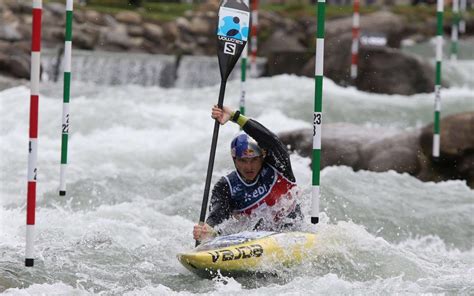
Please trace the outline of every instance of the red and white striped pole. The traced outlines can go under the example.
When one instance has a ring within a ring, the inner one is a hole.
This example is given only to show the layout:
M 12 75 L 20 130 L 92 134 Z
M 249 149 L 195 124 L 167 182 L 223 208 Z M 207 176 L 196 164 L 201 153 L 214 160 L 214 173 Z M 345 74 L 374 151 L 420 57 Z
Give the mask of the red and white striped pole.
M 33 0 L 33 6 L 31 55 L 31 72 L 30 81 L 31 85 L 30 106 L 29 146 L 28 165 L 27 207 L 26 246 L 25 266 L 34 266 L 34 237 L 36 194 L 37 160 L 38 118 L 39 96 L 40 66 L 41 36 L 42 1 L 43 0 Z
M 256 59 L 257 57 L 257 39 L 258 17 L 258 0 L 251 0 L 251 16 L 252 20 L 251 31 L 251 37 L 250 48 L 251 54 L 250 73 L 251 77 L 255 77 L 254 78 L 258 76 L 257 69 Z
M 358 61 L 359 41 L 360 23 L 359 4 L 359 0 L 354 0 L 353 7 L 353 17 L 352 36 L 351 59 L 351 69 L 350 73 L 351 75 L 351 79 L 354 80 L 357 78 L 358 66 Z

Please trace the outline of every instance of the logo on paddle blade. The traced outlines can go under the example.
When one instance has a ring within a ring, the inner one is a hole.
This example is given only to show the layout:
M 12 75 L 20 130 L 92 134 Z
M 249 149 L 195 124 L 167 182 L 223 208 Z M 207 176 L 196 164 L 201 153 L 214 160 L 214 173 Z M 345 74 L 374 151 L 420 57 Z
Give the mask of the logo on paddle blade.
M 228 37 L 243 41 L 247 41 L 248 37 L 249 27 L 249 13 L 244 11 L 239 10 L 225 7 L 221 7 L 219 13 L 219 22 L 217 35 L 221 36 Z
M 224 53 L 226 54 L 235 55 L 236 51 L 236 44 L 234 43 L 226 42 L 224 46 Z

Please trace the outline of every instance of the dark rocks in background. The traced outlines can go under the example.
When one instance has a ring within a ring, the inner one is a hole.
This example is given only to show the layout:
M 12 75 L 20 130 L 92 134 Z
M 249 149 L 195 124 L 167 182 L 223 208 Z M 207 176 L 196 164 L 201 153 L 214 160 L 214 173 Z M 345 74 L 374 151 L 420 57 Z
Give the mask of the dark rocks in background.
M 415 131 L 403 133 L 399 133 L 361 146 L 360 152 L 362 159 L 361 163 L 362 163 L 361 169 L 372 171 L 381 172 L 393 170 L 399 173 L 408 173 L 412 175 L 417 175 L 421 169 L 421 165 L 419 161 L 419 155 L 421 152 L 419 145 L 419 139 L 420 131 L 416 129 Z
M 303 69 L 314 54 L 310 52 L 296 52 L 290 51 L 288 52 L 281 51 L 277 52 L 272 52 L 267 55 L 267 61 L 266 68 L 264 72 L 264 76 L 270 76 L 282 74 L 292 74 L 301 75 L 301 69 Z M 313 74 L 314 76 L 314 69 Z
M 423 93 L 432 92 L 434 88 L 434 79 L 435 75 L 433 67 L 415 56 L 396 49 L 385 47 L 361 47 L 359 51 L 358 76 L 356 80 L 352 83 L 349 71 L 350 60 L 351 34 L 347 33 L 342 35 L 338 40 L 326 43 L 324 66 L 324 75 L 339 84 L 346 85 L 354 84 L 359 89 L 364 91 L 377 93 L 410 95 L 418 93 Z M 302 74 L 309 77 L 314 77 L 315 58 L 313 56 L 303 69 Z
M 11 73 L 13 77 L 23 78 L 26 79 L 30 78 L 30 56 L 26 54 L 19 53 L 17 54 L 11 55 L 8 62 L 8 67 L 10 70 L 9 72 Z
M 401 40 L 410 36 L 416 36 L 417 40 L 423 40 L 424 36 L 433 35 L 433 18 L 424 24 L 419 22 L 412 24 L 401 16 L 385 11 L 361 15 L 361 31 L 371 33 L 383 33 L 387 38 L 387 48 L 360 48 L 359 78 L 354 82 L 349 78 L 352 16 L 326 20 L 324 75 L 341 85 L 353 85 L 364 91 L 407 95 L 422 92 L 430 92 L 434 89 L 432 65 L 427 65 L 394 49 L 400 47 Z M 204 3 L 194 11 L 188 11 L 182 16 L 171 22 L 161 23 L 145 20 L 135 11 L 123 11 L 114 16 L 87 9 L 74 11 L 73 36 L 73 47 L 78 49 L 157 53 L 164 54 L 216 55 L 215 29 L 218 5 L 216 1 Z M 260 11 L 259 16 L 259 55 L 266 57 L 268 62 L 265 75 L 288 73 L 314 77 L 314 56 L 316 21 L 314 17 L 303 17 L 296 19 L 285 18 L 274 12 Z M 13 47 L 24 46 L 31 38 L 31 3 L 17 0 L 1 0 L 0 5 L 0 40 L 11 42 Z M 43 48 L 59 48 L 63 46 L 65 17 L 64 4 L 50 2 L 43 6 Z M 467 30 L 472 30 L 474 17 L 467 20 Z M 12 75 L 22 75 L 20 71 Z
M 96 11 L 91 10 L 87 10 L 84 12 L 85 22 L 100 26 L 104 26 L 106 25 L 106 21 L 103 14 L 100 13 Z
M 432 92 L 434 88 L 434 67 L 422 61 L 414 56 L 397 49 L 405 35 L 412 33 L 405 24 L 403 18 L 388 12 L 381 11 L 361 17 L 361 30 L 366 32 L 377 33 L 383 32 L 387 38 L 387 46 L 378 47 L 361 45 L 359 51 L 358 76 L 354 82 L 350 77 L 350 70 L 352 37 L 350 30 L 352 23 L 352 18 L 344 18 L 328 22 L 325 45 L 324 68 L 324 75 L 342 85 L 355 85 L 359 90 L 378 93 L 410 95 L 425 92 Z M 300 74 L 310 77 L 314 76 L 315 60 L 312 56 Z M 307 31 L 312 32 L 316 29 L 311 26 Z
M 162 27 L 159 26 L 152 23 L 144 23 L 143 25 L 144 33 L 144 37 L 151 41 L 155 43 L 160 43 L 163 37 L 164 33 Z
M 72 42 L 75 48 L 91 50 L 94 49 L 98 42 L 100 32 L 96 27 L 86 23 L 77 26 L 72 37 Z
M 65 11 L 66 7 L 64 4 L 60 3 L 45 3 L 44 5 L 44 9 L 50 12 L 55 16 L 57 17 L 64 18 Z
M 272 34 L 268 40 L 264 42 L 260 49 L 260 54 L 267 56 L 267 65 L 265 75 L 269 76 L 287 73 L 288 74 L 300 74 L 308 59 L 310 59 L 313 54 L 307 51 L 305 47 L 301 44 L 296 36 L 289 35 L 285 32 L 278 30 Z
M 8 76 L 17 78 L 30 79 L 30 47 L 26 48 L 24 43 L 22 43 L 17 46 L 13 43 L 2 41 L 0 39 L 0 73 Z
M 373 157 L 365 156 L 361 154 L 362 149 L 373 154 L 374 152 L 370 150 L 370 144 L 393 135 L 393 132 L 380 128 L 363 128 L 357 125 L 348 123 L 336 123 L 334 124 L 326 124 L 322 126 L 322 145 L 324 148 L 322 152 L 321 167 L 337 165 L 344 165 L 352 167 L 356 170 L 365 169 L 369 167 L 368 163 Z M 280 139 L 288 146 L 291 151 L 295 151 L 303 156 L 311 157 L 312 153 L 312 129 L 302 129 L 294 131 L 279 134 Z
M 441 148 L 439 162 L 431 161 L 433 132 L 433 124 L 428 125 L 423 128 L 407 132 L 395 133 L 389 130 L 378 128 L 365 128 L 357 125 L 344 123 L 330 124 L 323 125 L 322 136 L 322 154 L 321 167 L 343 165 L 351 167 L 355 170 L 366 170 L 380 172 L 391 170 L 401 173 L 407 173 L 416 177 L 423 181 L 439 181 L 457 179 L 465 179 L 469 187 L 474 188 L 474 111 L 449 116 L 441 120 Z M 289 149 L 296 152 L 305 157 L 310 157 L 312 152 L 312 129 L 303 129 L 290 132 L 280 133 L 280 138 Z
M 474 188 L 474 112 L 466 112 L 449 116 L 440 121 L 441 130 L 440 137 L 440 156 L 437 162 L 431 161 L 433 134 L 433 124 L 428 125 L 422 129 L 420 140 L 421 149 L 427 157 L 428 161 L 432 168 L 424 177 L 429 180 L 434 176 L 443 179 L 452 179 L 459 178 L 468 180 L 468 184 Z
M 125 50 L 127 51 L 133 49 L 134 45 L 133 39 L 128 36 L 126 26 L 121 25 L 111 30 L 108 28 L 104 28 L 100 33 L 100 39 L 98 48 L 102 49 L 106 49 L 112 51 L 121 51 Z
M 119 22 L 131 25 L 140 25 L 142 22 L 142 17 L 138 13 L 131 11 L 123 11 L 121 12 L 120 12 L 115 15 L 115 19 Z
M 259 49 L 259 53 L 262 55 L 266 55 L 270 54 L 274 52 L 292 52 L 296 53 L 300 52 L 306 52 L 306 49 L 299 41 L 294 35 L 289 35 L 285 32 L 281 30 L 277 30 L 263 43 Z
M 21 33 L 18 29 L 18 24 L 16 23 L 12 23 L 14 24 L 6 24 L 0 27 L 0 40 L 11 41 L 18 41 L 23 39 L 23 35 Z
M 361 48 L 359 58 L 358 76 L 354 83 L 359 90 L 377 93 L 393 94 L 412 95 L 418 93 L 428 93 L 434 91 L 434 81 L 435 73 L 433 67 L 425 63 L 415 56 L 400 51 L 385 47 L 375 47 L 373 48 Z

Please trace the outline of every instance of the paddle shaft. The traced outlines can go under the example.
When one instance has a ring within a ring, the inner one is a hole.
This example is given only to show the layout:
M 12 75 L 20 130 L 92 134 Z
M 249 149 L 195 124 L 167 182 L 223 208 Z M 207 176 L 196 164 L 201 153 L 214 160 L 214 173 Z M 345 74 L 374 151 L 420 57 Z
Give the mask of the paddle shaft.
M 204 224 L 207 208 L 211 182 L 214 163 L 219 131 L 220 124 L 216 119 L 215 121 L 213 135 L 212 140 L 209 160 L 204 192 L 203 197 L 201 211 L 200 215 L 199 224 Z M 223 106 L 224 97 L 226 85 L 226 80 L 221 80 L 220 90 L 219 95 L 218 104 L 217 104 L 219 108 L 222 108 Z M 200 244 L 196 241 L 196 246 Z

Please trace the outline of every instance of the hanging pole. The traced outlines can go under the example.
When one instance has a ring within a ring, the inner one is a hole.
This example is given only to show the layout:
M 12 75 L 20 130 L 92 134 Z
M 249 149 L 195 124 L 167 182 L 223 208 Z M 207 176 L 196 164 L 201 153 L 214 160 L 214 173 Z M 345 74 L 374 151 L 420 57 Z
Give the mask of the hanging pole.
M 321 142 L 322 106 L 323 73 L 324 57 L 324 37 L 325 15 L 325 0 L 318 0 L 317 5 L 317 26 L 316 39 L 315 72 L 315 92 L 314 103 L 313 126 L 313 140 L 312 163 L 312 195 L 311 218 L 311 223 L 316 224 L 319 222 L 319 216 L 320 188 L 320 171 L 321 149 Z
M 38 128 L 39 89 L 40 73 L 41 30 L 42 4 L 42 0 L 33 0 L 32 21 L 31 65 L 30 82 L 31 83 L 30 98 L 29 136 L 28 172 L 27 199 L 26 243 L 25 266 L 29 267 L 34 266 L 34 238 L 36 195 L 37 167 Z
M 66 196 L 66 183 L 65 181 L 67 165 L 68 142 L 69 132 L 69 109 L 70 95 L 71 73 L 72 38 L 72 30 L 73 8 L 73 0 L 67 0 L 66 7 L 66 26 L 65 35 L 64 58 L 64 72 L 63 103 L 62 126 L 61 156 L 60 175 L 60 187 L 59 196 Z
M 241 94 L 239 104 L 240 113 L 245 116 L 245 108 L 246 88 L 246 74 L 247 66 L 248 48 L 248 44 L 246 44 L 242 53 L 241 62 Z
M 251 18 L 252 22 L 251 27 L 251 39 L 250 46 L 251 56 L 251 60 L 250 71 L 251 77 L 257 77 L 258 75 L 256 60 L 257 56 L 257 41 L 258 19 L 258 0 L 254 0 L 250 2 L 252 3 L 251 13 Z
M 354 0 L 353 7 L 353 17 L 352 36 L 351 59 L 351 78 L 353 81 L 357 78 L 358 66 L 358 61 L 359 41 L 360 23 L 360 19 L 359 8 L 360 4 L 359 0 Z
M 458 56 L 458 38 L 459 32 L 458 34 L 459 24 L 459 0 L 452 0 L 452 8 L 453 16 L 452 14 L 451 45 L 451 57 L 450 55 L 451 60 L 457 60 Z
M 437 26 L 436 49 L 436 66 L 435 89 L 435 102 L 434 123 L 433 146 L 432 152 L 433 160 L 437 161 L 439 159 L 440 151 L 440 123 L 441 101 L 441 69 L 443 49 L 443 20 L 444 0 L 437 0 Z

